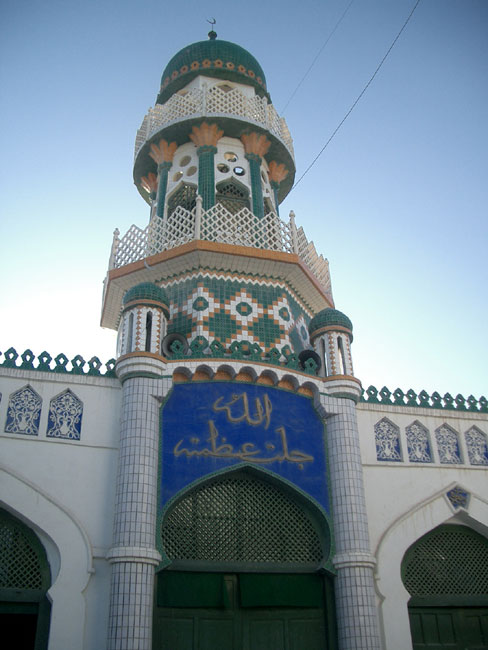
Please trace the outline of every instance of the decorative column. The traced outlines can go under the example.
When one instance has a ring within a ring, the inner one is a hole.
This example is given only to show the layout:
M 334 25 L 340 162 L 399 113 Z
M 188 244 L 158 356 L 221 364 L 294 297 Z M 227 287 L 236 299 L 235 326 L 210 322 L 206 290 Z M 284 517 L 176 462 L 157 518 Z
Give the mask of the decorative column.
M 157 198 L 158 180 L 157 176 L 152 172 L 146 177 L 141 177 L 141 184 L 144 189 L 149 193 L 151 210 L 150 211 L 150 218 L 152 219 L 154 211 L 156 198 Z
M 157 146 L 154 142 L 150 147 L 150 157 L 158 164 L 158 182 L 157 205 L 156 213 L 158 217 L 163 218 L 165 201 L 168 181 L 168 173 L 172 165 L 174 154 L 178 146 L 176 142 L 169 143 L 162 138 Z
M 249 161 L 251 181 L 253 212 L 257 218 L 264 218 L 264 202 L 262 190 L 261 175 L 260 176 L 262 157 L 266 154 L 270 147 L 271 143 L 264 134 L 260 134 L 256 132 L 241 135 L 241 141 L 243 142 L 245 150 L 245 158 Z
M 121 426 L 113 543 L 107 557 L 112 566 L 107 650 L 152 650 L 152 623 L 154 579 L 155 568 L 161 560 L 160 555 L 156 549 L 157 485 L 159 424 L 160 403 L 156 397 L 161 392 L 161 380 L 156 378 L 163 374 L 164 363 L 151 355 L 143 356 L 136 352 L 117 361 L 116 372 L 123 385 Z
M 198 187 L 198 193 L 202 198 L 202 204 L 203 210 L 209 210 L 215 203 L 215 180 L 214 157 L 217 150 L 217 144 L 219 139 L 223 136 L 224 132 L 218 128 L 217 123 L 209 124 L 204 122 L 198 127 L 193 125 L 190 137 L 191 141 L 197 146 L 197 154 L 199 158 Z
M 348 386 L 351 398 L 324 398 L 324 406 L 331 414 L 326 421 L 334 528 L 335 551 L 333 563 L 336 570 L 335 589 L 339 650 L 379 650 L 380 644 L 378 619 L 374 586 L 374 574 L 375 560 L 370 551 L 370 547 L 359 440 L 355 403 L 360 394 L 360 384 L 355 388 Z M 325 383 L 327 392 L 335 382 Z M 340 388 L 343 395 L 345 386 L 341 384 Z
M 278 163 L 274 160 L 269 163 L 269 171 L 268 173 L 271 187 L 273 191 L 276 214 L 279 215 L 279 208 L 278 193 L 281 182 L 285 179 L 289 172 L 283 163 Z

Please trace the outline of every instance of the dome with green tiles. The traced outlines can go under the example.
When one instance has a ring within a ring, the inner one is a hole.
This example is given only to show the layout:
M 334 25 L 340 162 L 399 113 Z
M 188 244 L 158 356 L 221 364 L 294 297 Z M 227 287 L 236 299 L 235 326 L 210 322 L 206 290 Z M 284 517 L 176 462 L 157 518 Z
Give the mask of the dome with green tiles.
M 162 75 L 160 92 L 157 99 L 157 103 L 164 103 L 175 93 L 186 85 L 194 78 L 200 75 L 220 78 L 253 86 L 259 96 L 265 96 L 270 99 L 266 89 L 266 81 L 263 70 L 255 58 L 245 49 L 231 42 L 216 39 L 214 31 L 209 33 L 210 39 L 191 44 L 182 49 L 170 60 Z
M 352 332 L 353 326 L 351 321 L 345 314 L 338 310 L 331 308 L 327 308 L 317 313 L 311 320 L 308 326 L 310 337 L 316 331 L 324 327 L 339 326 L 346 328 Z
M 167 295 L 165 290 L 150 282 L 144 282 L 133 287 L 126 292 L 123 299 L 123 304 L 125 305 L 135 300 L 150 300 L 158 302 L 165 305 L 169 304 Z

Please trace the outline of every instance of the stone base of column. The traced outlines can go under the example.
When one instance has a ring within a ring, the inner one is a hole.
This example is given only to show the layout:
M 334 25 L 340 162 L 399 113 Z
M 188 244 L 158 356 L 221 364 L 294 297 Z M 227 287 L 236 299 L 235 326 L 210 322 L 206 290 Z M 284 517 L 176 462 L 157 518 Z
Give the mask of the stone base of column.
M 335 582 L 336 610 L 339 650 L 380 650 L 380 645 L 377 612 L 371 561 L 369 559 L 354 566 L 351 560 L 338 565 L 334 564 L 338 570 Z
M 124 561 L 120 558 L 112 558 L 113 565 L 112 570 L 111 593 L 109 625 L 107 650 L 152 650 L 152 614 L 153 610 L 154 570 L 155 560 L 136 562 Z

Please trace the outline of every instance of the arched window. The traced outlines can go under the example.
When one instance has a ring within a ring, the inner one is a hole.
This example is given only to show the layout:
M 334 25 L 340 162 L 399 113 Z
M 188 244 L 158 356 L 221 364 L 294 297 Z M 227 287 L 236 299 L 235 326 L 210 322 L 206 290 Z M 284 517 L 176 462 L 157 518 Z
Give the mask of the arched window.
M 249 190 L 243 185 L 233 179 L 228 179 L 217 184 L 216 202 L 222 204 L 230 214 L 235 214 L 240 211 L 243 207 L 250 208 L 249 197 Z
M 177 565 L 212 565 L 242 570 L 242 566 L 285 566 L 301 567 L 305 570 L 314 570 L 327 558 L 329 551 L 328 532 L 320 529 L 317 521 L 306 502 L 300 503 L 278 485 L 261 480 L 249 473 L 240 471 L 229 473 L 201 485 L 189 492 L 173 505 L 165 516 L 161 531 L 164 553 Z
M 347 373 L 346 368 L 346 364 L 343 340 L 341 336 L 337 336 L 337 343 L 339 354 L 339 361 L 340 373 L 341 375 L 345 375 Z
M 181 183 L 171 194 L 168 198 L 168 204 L 167 213 L 169 217 L 178 207 L 181 207 L 190 212 L 195 208 L 197 191 L 195 186 L 187 183 Z
M 488 539 L 466 526 L 445 524 L 438 527 L 421 538 L 407 550 L 401 565 L 403 583 L 410 594 L 409 611 L 413 647 L 432 648 L 486 648 L 486 616 L 488 601 Z
M 324 338 L 320 338 L 320 354 L 323 366 L 323 371 L 324 375 L 322 376 L 326 377 L 328 376 L 327 361 L 326 344 Z
M 134 319 L 134 315 L 135 314 L 131 313 L 129 314 L 128 323 L 127 341 L 126 346 L 126 353 L 128 353 L 132 352 L 133 338 Z
M 151 351 L 151 347 L 152 325 L 152 312 L 148 311 L 146 315 L 146 330 L 145 349 L 146 353 Z
M 37 536 L 25 525 L 5 511 L 0 509 L 0 619 L 2 623 L 2 634 L 8 645 L 8 637 L 15 648 L 34 648 L 44 650 L 47 646 L 49 628 L 50 606 L 46 593 L 51 584 L 50 570 L 45 551 Z

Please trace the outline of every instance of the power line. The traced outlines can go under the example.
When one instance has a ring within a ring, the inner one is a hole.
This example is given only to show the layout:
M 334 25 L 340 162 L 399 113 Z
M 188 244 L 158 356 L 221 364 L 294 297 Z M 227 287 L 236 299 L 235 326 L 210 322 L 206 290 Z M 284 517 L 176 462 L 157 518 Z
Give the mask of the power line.
M 384 56 L 371 77 L 348 111 L 312 162 L 291 189 L 290 192 L 296 187 L 316 162 L 334 137 L 360 100 L 374 79 L 396 43 L 402 33 L 406 27 L 421 0 L 417 0 L 409 15 L 398 33 Z
M 317 54 L 309 67 L 287 101 L 285 105 L 281 111 L 281 115 L 283 115 L 285 110 L 310 72 L 314 65 L 317 60 L 326 46 L 337 29 L 351 6 L 355 0 L 351 0 L 349 4 L 330 33 Z

